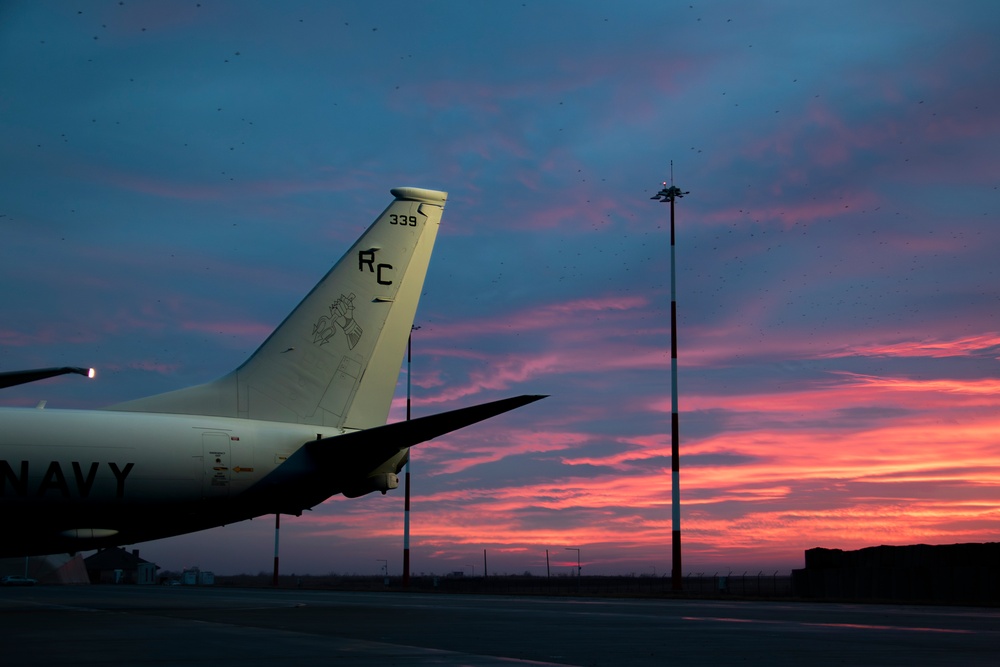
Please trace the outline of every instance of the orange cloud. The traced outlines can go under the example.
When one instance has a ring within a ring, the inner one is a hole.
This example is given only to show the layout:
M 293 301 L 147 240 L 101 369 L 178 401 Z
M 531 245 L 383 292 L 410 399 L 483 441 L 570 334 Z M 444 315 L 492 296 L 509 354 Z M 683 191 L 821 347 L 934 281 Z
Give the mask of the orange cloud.
M 836 382 L 807 391 L 736 397 L 703 395 L 690 399 L 697 409 L 736 413 L 735 428 L 697 439 L 681 439 L 682 524 L 687 564 L 695 571 L 727 566 L 746 568 L 801 565 L 802 550 L 815 546 L 858 548 L 875 544 L 938 543 L 994 540 L 1000 505 L 994 490 L 1000 485 L 1000 412 L 983 407 L 991 381 L 920 381 L 841 374 Z M 516 430 L 476 436 L 469 451 L 464 440 L 443 439 L 418 452 L 422 465 L 434 470 L 434 487 L 420 491 L 417 545 L 443 559 L 462 560 L 473 549 L 503 547 L 511 557 L 521 552 L 536 567 L 545 548 L 571 544 L 584 550 L 592 563 L 643 562 L 662 568 L 671 536 L 669 444 L 665 434 L 610 437 L 602 441 L 618 445 L 613 451 L 576 453 L 601 442 L 601 435 L 570 432 Z M 872 423 L 836 416 L 838 410 L 874 405 L 911 408 Z M 492 483 L 491 465 L 503 461 L 526 465 L 524 477 Z M 530 481 L 530 465 L 543 459 L 560 465 L 560 476 Z M 370 518 L 358 515 L 333 519 L 340 532 L 370 530 Z M 939 412 L 906 406 L 919 393 Z M 942 415 L 965 411 L 961 422 L 942 422 Z M 837 424 L 807 425 L 822 414 Z M 397 530 L 388 526 L 383 532 L 387 538 Z

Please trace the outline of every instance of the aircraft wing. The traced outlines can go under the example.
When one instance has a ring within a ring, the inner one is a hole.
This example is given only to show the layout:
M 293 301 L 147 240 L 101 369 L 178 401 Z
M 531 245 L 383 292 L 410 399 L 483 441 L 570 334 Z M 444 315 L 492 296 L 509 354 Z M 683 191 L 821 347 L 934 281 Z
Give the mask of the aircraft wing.
M 51 368 L 37 369 L 4 372 L 0 372 L 0 388 L 4 388 L 32 382 L 65 374 L 79 374 L 89 378 L 93 378 L 95 374 L 94 368 L 68 367 L 55 367 Z

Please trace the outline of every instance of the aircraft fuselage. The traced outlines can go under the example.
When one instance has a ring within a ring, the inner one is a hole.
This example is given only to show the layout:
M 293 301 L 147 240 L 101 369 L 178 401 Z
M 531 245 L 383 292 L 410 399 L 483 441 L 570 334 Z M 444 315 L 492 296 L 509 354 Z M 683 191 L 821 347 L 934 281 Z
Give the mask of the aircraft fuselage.
M 5 516 L 5 539 L 0 542 L 0 558 L 23 540 L 53 544 L 50 553 L 91 549 L 105 541 L 140 541 L 187 532 L 195 525 L 209 527 L 281 510 L 299 512 L 305 507 L 275 507 L 271 496 L 281 481 L 264 482 L 271 492 L 257 486 L 308 440 L 337 435 L 340 431 L 317 433 L 316 426 L 217 417 L 74 410 L 5 409 L 0 411 L 0 516 Z

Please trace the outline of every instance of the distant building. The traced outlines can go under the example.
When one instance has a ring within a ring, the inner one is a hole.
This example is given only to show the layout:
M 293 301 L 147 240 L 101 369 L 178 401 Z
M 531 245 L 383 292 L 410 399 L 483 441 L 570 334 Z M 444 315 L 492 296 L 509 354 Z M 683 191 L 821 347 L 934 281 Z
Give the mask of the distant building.
M 792 571 L 794 592 L 799 597 L 818 599 L 862 600 L 892 602 L 920 602 L 944 604 L 974 604 L 1000 605 L 1000 543 L 972 543 L 970 544 L 890 546 L 869 547 L 854 551 L 816 548 L 805 551 L 805 569 Z
M 39 583 L 48 584 L 90 584 L 83 562 L 83 558 L 79 554 L 72 556 L 65 554 L 57 554 L 45 556 L 33 556 L 29 558 L 20 558 L 0 559 L 0 576 L 9 575 L 25 576 L 36 579 Z
M 214 572 L 208 571 L 201 571 L 197 566 L 183 571 L 180 581 L 181 585 L 202 586 L 209 586 L 214 585 L 215 581 Z
M 102 550 L 83 560 L 91 583 L 114 584 L 154 584 L 156 579 L 156 572 L 160 567 L 139 557 L 139 550 L 128 551 L 123 548 L 117 547 Z

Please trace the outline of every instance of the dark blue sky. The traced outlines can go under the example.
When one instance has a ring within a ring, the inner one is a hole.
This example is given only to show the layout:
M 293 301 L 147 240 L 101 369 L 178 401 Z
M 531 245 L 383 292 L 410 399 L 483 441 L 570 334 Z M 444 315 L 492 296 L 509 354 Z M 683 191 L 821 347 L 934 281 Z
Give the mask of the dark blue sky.
M 687 570 L 796 567 L 805 548 L 995 540 L 1000 508 L 1000 419 L 998 413 L 1000 190 L 1000 7 L 992 2 L 710 2 L 341 2 L 109 2 L 5 2 L 0 15 L 0 369 L 93 364 L 99 379 L 67 378 L 5 390 L 2 405 L 95 407 L 213 379 L 242 362 L 390 200 L 390 187 L 413 185 L 451 193 L 418 315 L 413 378 L 415 415 L 521 393 L 551 393 L 546 401 L 422 447 L 415 453 L 414 570 L 439 573 L 464 568 L 488 548 L 497 571 L 542 573 L 546 547 L 574 562 L 564 546 L 582 547 L 586 572 L 669 571 L 669 307 L 667 207 L 650 199 L 670 173 L 689 195 L 678 202 L 678 287 L 683 520 Z M 284 564 L 297 572 L 375 572 L 382 557 L 400 568 L 402 493 L 327 504 L 284 525 Z M 253 572 L 270 569 L 272 525 L 264 520 L 142 546 L 162 566 Z M 401 389 L 393 419 L 403 417 Z

